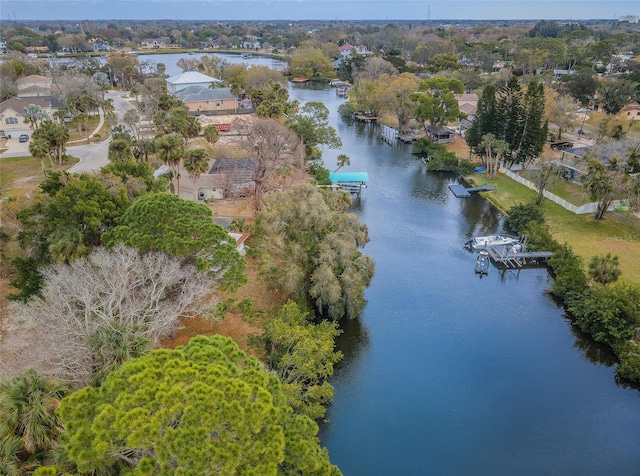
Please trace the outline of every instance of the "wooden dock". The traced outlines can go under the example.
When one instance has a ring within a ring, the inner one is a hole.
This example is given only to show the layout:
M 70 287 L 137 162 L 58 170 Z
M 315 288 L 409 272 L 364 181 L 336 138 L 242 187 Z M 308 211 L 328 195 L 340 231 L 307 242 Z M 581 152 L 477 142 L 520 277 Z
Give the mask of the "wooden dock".
M 368 116 L 360 114 L 356 114 L 355 117 L 359 122 L 370 123 L 378 121 L 376 116 Z
M 450 184 L 449 188 L 452 192 L 457 198 L 466 198 L 470 197 L 472 193 L 484 191 L 490 191 L 495 190 L 495 187 L 488 185 L 483 185 L 485 186 L 467 188 L 460 184 Z
M 486 249 L 489 254 L 489 256 L 494 262 L 502 264 L 509 268 L 520 268 L 525 265 L 538 262 L 541 260 L 545 260 L 553 255 L 553 252 L 545 251 L 525 251 L 515 252 L 512 246 L 494 246 Z

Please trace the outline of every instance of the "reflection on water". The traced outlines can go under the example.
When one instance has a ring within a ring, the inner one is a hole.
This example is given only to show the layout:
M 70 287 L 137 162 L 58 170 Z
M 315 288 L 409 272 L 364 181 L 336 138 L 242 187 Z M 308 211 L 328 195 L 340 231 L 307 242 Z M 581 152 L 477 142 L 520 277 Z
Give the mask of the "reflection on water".
M 474 272 L 475 254 L 463 249 L 463 243 L 473 236 L 508 232 L 503 215 L 480 196 L 457 200 L 447 187 L 456 180 L 453 176 L 426 172 L 426 166 L 410 155 L 410 145 L 383 143 L 376 124 L 344 123 L 336 111 L 343 101 L 331 90 L 317 90 L 295 86 L 290 89 L 293 99 L 324 102 L 330 111 L 329 119 L 340 135 L 344 146 L 339 150 L 323 150 L 323 161 L 331 168 L 340 152 L 350 156 L 351 164 L 344 171 L 368 172 L 370 182 L 362 194 L 362 203 L 352 209 L 368 227 L 371 241 L 364 250 L 376 261 L 376 275 L 366 293 L 368 304 L 359 319 L 347 322 L 337 344 L 345 356 L 332 380 L 336 394 L 327 414 L 329 423 L 321 426 L 321 440 L 345 475 L 544 474 L 572 475 L 597 474 L 637 475 L 640 464 L 640 401 L 635 391 L 615 385 L 613 363 L 603 348 L 577 333 L 563 317 L 563 309 L 547 295 L 551 277 L 543 266 L 512 270 L 494 268 L 480 280 Z

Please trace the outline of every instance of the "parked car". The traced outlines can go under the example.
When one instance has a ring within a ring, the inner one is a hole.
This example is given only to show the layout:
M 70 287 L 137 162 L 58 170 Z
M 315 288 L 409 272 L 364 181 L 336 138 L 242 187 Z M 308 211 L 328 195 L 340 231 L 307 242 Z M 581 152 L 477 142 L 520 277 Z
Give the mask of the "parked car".
M 567 149 L 571 148 L 575 145 L 571 142 L 564 141 L 560 142 L 555 142 L 551 144 L 550 145 L 551 148 L 556 150 Z
M 22 143 L 28 142 L 29 138 L 30 137 L 26 134 L 21 134 L 19 137 L 19 142 Z
M 578 129 L 577 132 L 578 135 L 590 135 L 590 132 L 587 130 L 582 129 Z

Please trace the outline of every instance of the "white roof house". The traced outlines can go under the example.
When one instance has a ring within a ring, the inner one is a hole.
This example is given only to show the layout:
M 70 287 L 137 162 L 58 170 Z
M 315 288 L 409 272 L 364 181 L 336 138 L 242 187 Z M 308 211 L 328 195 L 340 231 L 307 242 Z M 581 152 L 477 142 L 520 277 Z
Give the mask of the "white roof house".
M 168 92 L 171 94 L 175 94 L 177 92 L 190 86 L 202 86 L 208 88 L 213 83 L 222 83 L 221 80 L 208 76 L 199 72 L 189 71 L 166 79 Z

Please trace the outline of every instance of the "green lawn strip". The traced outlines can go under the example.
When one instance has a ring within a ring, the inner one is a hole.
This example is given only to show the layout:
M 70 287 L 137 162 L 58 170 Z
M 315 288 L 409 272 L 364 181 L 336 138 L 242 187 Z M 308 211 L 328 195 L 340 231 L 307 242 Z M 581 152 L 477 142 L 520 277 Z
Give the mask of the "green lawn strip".
M 569 244 L 577 254 L 583 257 L 586 266 L 591 257 L 609 252 L 619 257 L 622 273 L 621 280 L 640 284 L 640 220 L 633 218 L 623 221 L 617 220 L 615 214 L 608 212 L 603 220 L 597 221 L 593 219 L 593 214 L 577 215 L 546 199 L 543 205 L 547 223 L 557 241 Z M 536 192 L 500 174 L 493 179 L 488 179 L 484 174 L 476 174 L 467 178 L 475 185 L 491 184 L 497 189 L 494 191 L 481 194 L 496 205 L 500 210 L 505 211 L 517 203 L 526 203 L 536 197 Z

